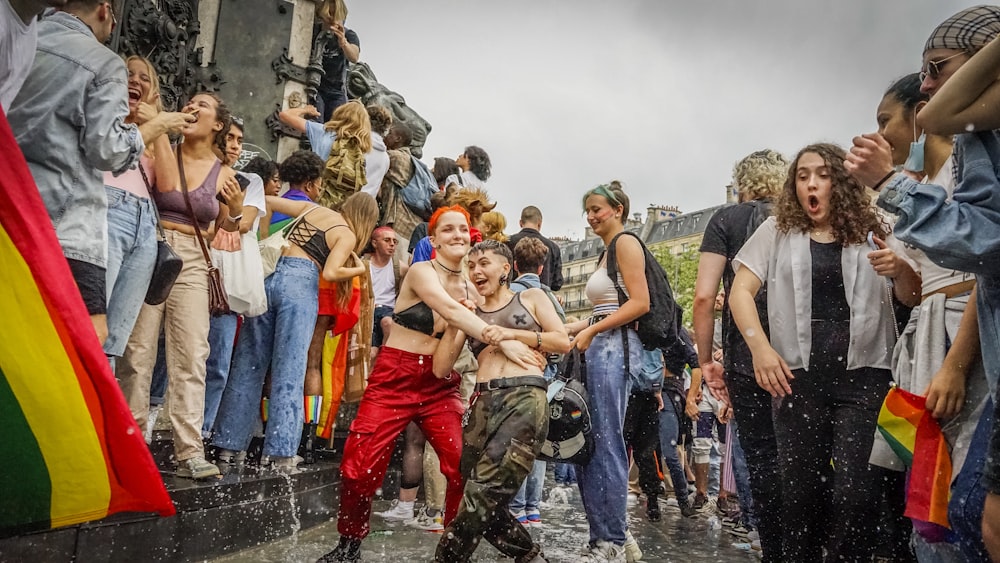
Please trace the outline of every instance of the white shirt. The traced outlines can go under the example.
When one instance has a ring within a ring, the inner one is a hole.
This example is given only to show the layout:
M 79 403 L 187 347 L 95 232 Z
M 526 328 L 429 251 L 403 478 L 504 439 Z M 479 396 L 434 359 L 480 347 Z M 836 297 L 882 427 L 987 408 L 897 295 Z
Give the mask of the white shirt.
M 461 182 L 459 179 L 458 175 L 452 174 L 447 177 L 444 185 L 447 186 L 453 183 L 457 184 L 461 188 L 476 188 L 485 189 L 485 182 L 482 180 L 471 171 L 463 171 L 461 174 Z
M 29 73 L 34 59 L 37 43 L 37 18 L 32 19 L 29 25 L 25 25 L 8 0 L 0 0 L 3 5 L 0 9 L 0 106 L 6 113 Z
M 928 295 L 937 290 L 959 283 L 975 279 L 974 274 L 944 268 L 931 261 L 921 249 L 908 245 L 904 245 L 905 256 L 921 277 L 921 295 Z M 953 155 L 951 155 L 933 179 L 926 177 L 920 183 L 939 185 L 947 191 L 949 201 L 955 189 L 953 171 L 954 166 Z
M 244 207 L 249 206 L 253 207 L 259 210 L 256 218 L 250 232 L 256 232 L 260 221 L 266 214 L 266 204 L 263 180 L 256 174 L 237 171 L 236 173 L 249 179 L 250 183 L 246 191 L 244 198 Z
M 769 217 L 757 230 L 741 249 L 733 261 L 734 271 L 746 266 L 759 280 L 768 284 L 767 301 L 771 345 L 792 369 L 808 369 L 812 342 L 812 267 L 809 235 L 805 233 L 783 233 L 777 230 L 775 217 Z M 867 259 L 870 250 L 865 243 L 843 247 L 841 255 L 845 296 L 850 308 L 850 339 L 847 362 L 848 370 L 866 367 L 889 369 L 896 338 L 885 279 L 877 275 Z
M 374 302 L 376 306 L 385 306 L 394 307 L 395 303 L 395 278 L 392 260 L 390 259 L 385 266 L 381 267 L 376 266 L 374 262 L 370 262 L 370 268 L 374 298 Z

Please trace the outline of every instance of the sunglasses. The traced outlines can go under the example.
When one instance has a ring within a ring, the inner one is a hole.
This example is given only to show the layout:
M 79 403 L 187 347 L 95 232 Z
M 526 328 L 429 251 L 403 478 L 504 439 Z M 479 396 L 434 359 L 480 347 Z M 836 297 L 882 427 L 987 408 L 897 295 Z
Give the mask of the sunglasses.
M 939 78 L 943 64 L 952 59 L 967 54 L 963 51 L 950 56 L 936 61 L 928 61 L 923 69 L 919 72 L 919 77 L 922 83 L 928 76 L 936 81 Z

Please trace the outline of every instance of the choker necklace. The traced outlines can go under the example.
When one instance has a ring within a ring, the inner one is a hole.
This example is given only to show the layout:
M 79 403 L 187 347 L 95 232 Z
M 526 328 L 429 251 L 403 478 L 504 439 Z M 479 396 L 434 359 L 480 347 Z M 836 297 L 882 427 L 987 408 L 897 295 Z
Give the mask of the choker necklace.
M 436 258 L 432 261 L 438 266 L 446 271 L 450 274 L 456 276 L 460 276 L 462 273 L 461 269 L 457 270 L 454 270 L 443 265 Z

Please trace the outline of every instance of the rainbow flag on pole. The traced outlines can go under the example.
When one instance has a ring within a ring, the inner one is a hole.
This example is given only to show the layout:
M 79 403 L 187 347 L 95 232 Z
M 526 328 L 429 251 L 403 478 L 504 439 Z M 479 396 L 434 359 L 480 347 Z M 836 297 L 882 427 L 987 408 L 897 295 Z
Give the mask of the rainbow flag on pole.
M 66 262 L 46 210 L 4 114 L 0 111 L 0 319 L 0 482 L 0 537 L 94 520 L 121 511 L 157 512 L 166 517 L 176 512 L 140 431 L 114 378 Z
M 907 493 L 905 516 L 949 528 L 947 513 L 952 475 L 952 467 L 948 445 L 936 420 L 925 408 L 925 398 L 893 386 L 890 390 L 883 403 L 878 419 L 878 428 L 896 454 L 904 461 L 910 471 Z

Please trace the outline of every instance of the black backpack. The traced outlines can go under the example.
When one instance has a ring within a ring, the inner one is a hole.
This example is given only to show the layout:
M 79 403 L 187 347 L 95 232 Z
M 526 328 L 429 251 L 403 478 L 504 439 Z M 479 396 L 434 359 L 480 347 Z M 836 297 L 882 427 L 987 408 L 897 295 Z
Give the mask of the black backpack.
M 586 363 L 584 354 L 574 347 L 561 361 L 556 377 L 548 385 L 549 413 L 550 417 L 547 436 L 538 456 L 541 460 L 564 463 L 585 464 L 590 460 L 594 449 L 594 442 L 589 405 L 589 394 L 585 388 L 586 374 Z
M 773 214 L 772 209 L 773 205 L 770 199 L 763 199 L 746 202 L 753 207 L 753 209 L 747 227 L 746 235 L 744 240 L 749 240 L 759 226 L 769 218 Z
M 645 350 L 668 349 L 673 347 L 677 339 L 677 312 L 679 308 L 675 300 L 665 271 L 635 232 L 624 231 L 613 238 L 607 250 L 607 274 L 614 284 L 618 293 L 620 306 L 628 299 L 618 282 L 616 254 L 616 243 L 619 237 L 625 234 L 635 237 L 642 247 L 645 258 L 645 273 L 650 301 L 650 310 L 638 319 L 638 335 Z

